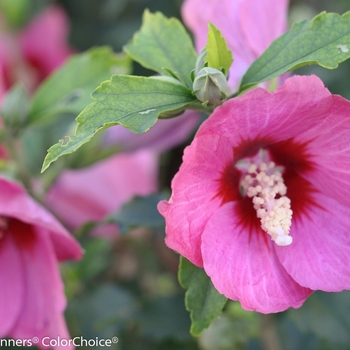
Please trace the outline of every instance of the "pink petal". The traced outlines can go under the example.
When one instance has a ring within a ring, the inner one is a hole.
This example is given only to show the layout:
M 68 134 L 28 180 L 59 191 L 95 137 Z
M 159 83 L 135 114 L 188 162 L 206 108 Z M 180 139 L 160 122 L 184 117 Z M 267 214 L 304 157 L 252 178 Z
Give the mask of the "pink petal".
M 6 179 L 0 176 L 0 191 L 2 199 L 0 202 L 0 215 L 11 217 L 32 225 L 46 229 L 54 242 L 55 250 L 59 260 L 74 259 L 79 259 L 82 255 L 82 251 L 78 243 L 66 230 L 51 213 L 50 213 L 33 200 L 25 191 L 22 186 Z
M 264 313 L 272 313 L 282 311 L 290 307 L 299 308 L 312 291 L 302 287 L 289 276 L 277 258 L 274 247 L 268 237 L 266 241 L 265 233 L 261 230 L 255 230 L 249 231 L 246 226 L 241 224 L 236 203 L 230 202 L 216 210 L 207 223 L 202 236 L 202 251 L 205 271 L 211 278 L 214 285 L 218 291 L 233 300 L 238 300 L 244 309 Z
M 0 283 L 1 287 L 0 300 L 0 338 L 7 336 L 20 314 L 23 305 L 24 293 L 24 288 L 23 273 L 21 261 L 21 255 L 13 241 L 11 234 L 5 233 L 4 236 L 0 237 Z
M 350 215 L 350 208 L 345 206 L 321 193 L 313 193 L 313 198 L 315 205 L 309 207 L 309 209 L 303 216 L 299 216 L 297 220 L 293 220 L 290 234 L 293 238 L 293 243 L 284 249 L 277 247 L 276 249 L 279 259 L 286 270 L 300 285 L 315 290 L 321 290 L 329 292 L 336 292 L 346 289 L 350 289 L 350 237 L 349 233 Z
M 252 144 L 252 140 L 261 140 L 261 147 L 276 142 L 295 137 L 311 128 L 318 123 L 321 123 L 327 116 L 332 106 L 333 99 L 330 93 L 324 86 L 321 80 L 315 76 L 294 76 L 286 80 L 285 85 L 277 89 L 274 93 L 270 93 L 261 88 L 255 89 L 238 98 L 229 100 L 215 110 L 213 114 L 203 123 L 197 135 L 216 133 L 224 136 L 228 138 L 232 146 L 236 148 L 243 145 L 243 143 Z
M 253 51 L 247 42 L 239 20 L 241 7 L 244 0 L 233 1 L 227 0 L 206 1 L 196 0 L 188 0 L 183 3 L 182 13 L 185 24 L 192 30 L 195 36 L 195 42 L 197 51 L 203 50 L 207 42 L 208 28 L 208 22 L 213 23 L 221 32 L 227 41 L 229 49 L 233 51 L 234 61 L 230 71 L 229 86 L 235 89 L 239 81 L 247 69 L 249 65 L 253 62 L 256 57 Z
M 307 143 L 307 151 L 310 155 L 312 162 L 316 165 L 312 171 L 301 174 L 305 179 L 310 181 L 314 187 L 324 194 L 348 206 L 350 205 L 350 196 L 343 195 L 350 192 L 350 121 L 349 117 L 350 113 L 350 105 L 349 101 L 339 96 L 333 96 L 333 106 L 329 111 L 327 116 L 323 121 L 315 122 L 314 126 L 295 138 L 296 142 Z
M 169 202 L 163 201 L 159 203 L 158 208 L 159 212 L 166 218 L 166 244 L 171 248 L 175 250 L 198 266 L 202 266 L 202 260 L 200 248 L 201 239 L 201 235 L 208 220 L 212 214 L 222 203 L 222 198 L 217 195 L 220 190 L 220 176 L 226 165 L 232 163 L 233 159 L 232 148 L 225 138 L 214 135 L 207 135 L 202 137 L 197 137 L 190 146 L 185 149 L 183 160 L 180 170 L 173 179 L 172 184 L 173 194 Z
M 241 36 L 244 34 L 241 26 L 239 22 L 241 7 L 245 0 L 236 0 L 232 1 L 228 0 L 201 0 L 188 0 L 184 2 L 182 9 L 182 13 L 185 24 L 195 33 L 195 43 L 198 51 L 202 50 L 205 46 L 207 42 L 208 28 L 208 22 L 213 23 L 221 32 L 227 41 L 230 50 L 233 50 L 233 54 L 245 55 L 243 57 L 247 60 L 252 60 L 253 56 L 250 47 L 244 44 L 245 38 Z
M 131 199 L 136 195 L 147 195 L 157 190 L 157 155 L 152 152 L 142 151 L 133 153 L 127 154 L 119 154 L 88 167 L 77 170 L 68 170 L 64 172 L 50 190 L 46 200 L 48 204 L 51 208 L 66 224 L 75 229 L 86 222 L 93 220 L 102 220 L 108 214 L 120 208 L 122 204 Z
M 261 1 L 249 0 L 245 0 L 242 4 L 240 15 L 241 24 L 250 47 L 251 47 L 255 54 L 256 58 L 262 54 L 274 40 L 287 30 L 287 26 L 288 0 L 267 0 Z
M 44 12 L 38 15 L 22 32 L 20 38 L 20 42 L 25 58 L 37 68 L 42 75 L 41 78 L 43 78 L 49 74 L 66 60 L 72 52 L 72 51 L 67 42 L 69 26 L 68 20 L 63 10 L 54 4 L 46 8 Z
M 106 136 L 105 140 L 106 144 L 120 144 L 122 151 L 130 152 L 142 148 L 158 152 L 163 152 L 187 140 L 191 133 L 193 133 L 199 122 L 199 114 L 194 111 L 187 111 L 182 115 L 175 118 L 165 120 L 161 119 L 147 132 L 140 134 L 135 134 L 127 129 L 120 126 L 112 127 L 106 130 Z
M 21 62 L 21 54 L 17 46 L 16 38 L 4 32 L 5 33 L 0 33 L 0 106 L 7 90 L 10 88 L 18 76 L 19 66 Z M 1 17 L 0 20 L 1 23 Z
M 16 243 L 20 251 L 25 289 L 22 309 L 17 321 L 8 335 L 14 338 L 19 339 L 30 338 L 37 335 L 41 340 L 44 337 L 56 338 L 59 336 L 64 339 L 68 339 L 69 335 L 66 328 L 63 313 L 66 303 L 64 292 L 64 287 L 60 277 L 54 250 L 50 237 L 47 232 L 36 229 L 18 221 L 16 225 L 13 229 L 12 235 L 17 236 Z M 31 234 L 34 241 L 29 245 L 21 243 L 23 235 Z M 56 347 L 56 349 L 63 349 L 66 347 Z M 32 232 L 28 231 L 31 228 Z

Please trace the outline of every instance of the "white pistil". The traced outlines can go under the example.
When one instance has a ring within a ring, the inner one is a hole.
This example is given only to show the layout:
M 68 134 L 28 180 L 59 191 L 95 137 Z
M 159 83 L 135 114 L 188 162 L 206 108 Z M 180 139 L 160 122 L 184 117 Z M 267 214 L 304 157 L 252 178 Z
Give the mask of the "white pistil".
M 287 189 L 284 183 L 281 171 L 273 162 L 266 163 L 262 162 L 258 165 L 251 163 L 246 171 L 249 173 L 242 178 L 241 185 L 246 195 L 252 199 L 254 207 L 257 213 L 257 217 L 260 218 L 262 229 L 268 233 L 278 246 L 285 246 L 292 243 L 292 238 L 289 234 L 291 225 L 292 213 L 290 199 L 286 195 Z

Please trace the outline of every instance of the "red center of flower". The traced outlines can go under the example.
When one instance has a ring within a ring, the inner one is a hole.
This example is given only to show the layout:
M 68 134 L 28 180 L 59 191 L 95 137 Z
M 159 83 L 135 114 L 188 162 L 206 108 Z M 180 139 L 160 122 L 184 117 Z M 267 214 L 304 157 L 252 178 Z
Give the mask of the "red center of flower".
M 307 215 L 310 206 L 317 205 L 312 198 L 312 194 L 315 190 L 311 183 L 302 176 L 313 170 L 314 166 L 311 155 L 307 151 L 307 144 L 298 143 L 291 139 L 275 143 L 271 140 L 267 139 L 257 139 L 255 140 L 242 140 L 239 146 L 233 149 L 235 162 L 234 164 L 228 164 L 221 174 L 219 192 L 218 194 L 222 199 L 223 204 L 232 201 L 238 201 L 238 213 L 234 214 L 239 216 L 241 224 L 251 232 L 260 232 L 264 234 L 264 240 L 266 240 L 266 232 L 261 229 L 262 224 L 257 215 L 256 205 L 252 202 L 252 198 L 248 196 L 246 191 L 242 193 L 242 179 L 248 174 L 240 169 L 240 163 L 245 160 L 252 160 L 253 162 L 260 150 L 263 150 L 268 156 L 268 160 L 274 163 L 276 167 L 283 169 L 281 173 L 293 214 L 293 221 L 298 220 L 304 215 Z M 277 199 L 284 195 L 279 193 Z
M 35 244 L 36 240 L 36 234 L 32 225 L 22 222 L 17 219 L 3 216 L 0 215 L 0 239 L 4 237 L 6 234 L 10 234 L 18 248 L 23 249 L 32 250 Z
M 256 156 L 245 159 L 236 163 L 236 166 L 242 173 L 240 184 L 242 196 L 247 196 L 252 199 L 253 206 L 256 211 L 257 216 L 260 220 L 262 229 L 272 237 L 270 238 L 280 246 L 285 246 L 292 243 L 292 238 L 289 234 L 291 223 L 292 213 L 290 204 L 290 200 L 286 195 L 287 190 L 282 176 L 283 168 L 277 166 L 270 159 L 269 152 L 260 150 Z
M 8 225 L 7 218 L 6 218 L 2 216 L 0 216 L 0 239 L 4 236 L 6 229 L 7 231 Z

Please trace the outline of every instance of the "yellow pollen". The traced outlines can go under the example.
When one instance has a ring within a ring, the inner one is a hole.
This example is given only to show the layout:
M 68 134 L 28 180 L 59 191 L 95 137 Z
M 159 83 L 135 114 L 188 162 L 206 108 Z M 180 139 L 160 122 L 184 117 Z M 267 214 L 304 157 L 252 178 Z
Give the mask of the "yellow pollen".
M 286 196 L 287 188 L 284 183 L 281 171 L 273 162 L 266 163 L 262 162 L 258 165 L 251 163 L 247 170 L 248 174 L 244 176 L 241 181 L 241 185 L 248 197 L 252 198 L 254 208 L 257 212 L 257 216 L 260 220 L 262 229 L 270 235 L 272 240 L 279 246 L 285 246 L 292 243 L 292 238 L 289 234 L 291 225 L 292 213 L 290 199 Z

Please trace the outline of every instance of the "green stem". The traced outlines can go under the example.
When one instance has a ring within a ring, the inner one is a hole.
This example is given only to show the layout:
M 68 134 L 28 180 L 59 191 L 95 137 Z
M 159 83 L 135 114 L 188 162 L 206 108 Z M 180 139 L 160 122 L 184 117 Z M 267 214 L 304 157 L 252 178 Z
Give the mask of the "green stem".
M 190 109 L 199 111 L 204 113 L 208 115 L 209 115 L 214 111 L 215 107 L 212 106 L 208 107 L 203 106 L 203 104 L 199 102 L 197 103 L 191 104 L 188 108 Z

